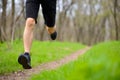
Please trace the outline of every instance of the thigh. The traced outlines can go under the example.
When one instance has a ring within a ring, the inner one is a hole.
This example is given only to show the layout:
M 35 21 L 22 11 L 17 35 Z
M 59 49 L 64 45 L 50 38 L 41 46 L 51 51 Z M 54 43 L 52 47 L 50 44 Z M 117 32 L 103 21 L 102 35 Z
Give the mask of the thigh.
M 45 24 L 49 27 L 54 27 L 55 23 L 56 13 L 56 0 L 42 0 L 41 4 L 42 8 L 43 15 L 45 20 Z
M 38 0 L 26 0 L 26 20 L 27 18 L 31 18 L 35 19 L 36 23 L 37 23 L 38 12 L 39 10 L 40 2 L 39 4 Z

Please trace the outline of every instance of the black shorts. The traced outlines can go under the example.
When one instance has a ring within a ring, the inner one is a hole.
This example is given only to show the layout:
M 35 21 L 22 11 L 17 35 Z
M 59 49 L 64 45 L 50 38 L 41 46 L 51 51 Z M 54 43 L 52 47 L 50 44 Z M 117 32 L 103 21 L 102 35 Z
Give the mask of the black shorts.
M 37 20 L 40 4 L 42 7 L 42 11 L 45 22 L 45 26 L 46 25 L 49 27 L 53 27 L 55 25 L 56 11 L 56 0 L 26 0 L 26 19 L 29 18 L 34 18 L 37 24 Z

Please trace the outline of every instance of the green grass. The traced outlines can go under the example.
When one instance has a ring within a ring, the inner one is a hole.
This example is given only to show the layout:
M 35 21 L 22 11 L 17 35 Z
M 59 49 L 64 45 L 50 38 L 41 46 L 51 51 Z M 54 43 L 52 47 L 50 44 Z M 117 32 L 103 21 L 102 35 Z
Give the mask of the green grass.
M 78 60 L 75 61 L 65 65 L 55 70 L 45 71 L 44 71 L 41 73 L 37 75 L 33 75 L 30 79 L 31 80 L 120 80 L 120 42 L 112 41 L 114 42 L 109 42 L 101 43 L 95 46 L 94 46 L 82 56 L 80 56 Z
M 69 53 L 75 52 L 75 51 L 85 47 L 85 46 L 78 43 L 61 42 L 50 42 L 46 41 L 44 42 L 34 41 L 32 46 L 31 55 L 32 60 L 31 62 L 33 67 L 45 62 L 56 60 L 57 60 L 65 56 L 71 54 Z M 21 70 L 23 70 L 22 66 L 18 64 L 17 59 L 19 55 L 23 52 L 23 46 L 22 41 L 14 41 L 13 45 L 9 45 L 8 47 L 7 43 L 6 43 L 1 44 L 0 42 L 0 75 L 16 71 Z

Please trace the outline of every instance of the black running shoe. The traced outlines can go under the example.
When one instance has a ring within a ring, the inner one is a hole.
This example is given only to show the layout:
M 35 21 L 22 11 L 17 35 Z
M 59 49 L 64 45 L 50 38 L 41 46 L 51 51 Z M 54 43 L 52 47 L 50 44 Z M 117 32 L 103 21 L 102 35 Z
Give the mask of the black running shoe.
M 54 33 L 50 34 L 52 40 L 55 40 L 57 36 L 57 32 L 55 31 Z
M 20 63 L 22 65 L 24 69 L 31 69 L 32 68 L 30 62 L 31 62 L 30 55 L 25 54 L 21 54 L 18 58 L 19 65 Z

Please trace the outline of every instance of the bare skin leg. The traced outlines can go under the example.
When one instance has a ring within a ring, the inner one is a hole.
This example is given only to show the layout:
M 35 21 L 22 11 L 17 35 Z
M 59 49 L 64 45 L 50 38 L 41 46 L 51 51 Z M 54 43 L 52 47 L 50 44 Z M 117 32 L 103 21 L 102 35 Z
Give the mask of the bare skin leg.
M 28 18 L 26 21 L 25 29 L 24 32 L 23 36 L 24 48 L 25 52 L 26 52 L 30 53 L 30 49 L 32 44 L 33 36 L 33 32 L 35 24 L 35 20 L 32 18 Z
M 33 35 L 34 28 L 35 24 L 35 20 L 32 18 L 27 18 L 25 27 L 23 36 L 24 50 L 24 54 L 21 54 L 18 58 L 19 65 L 20 63 L 22 65 L 24 69 L 31 69 L 32 68 L 30 63 L 31 61 L 30 54 L 29 56 L 30 52 L 30 49 L 32 45 Z M 47 30 L 53 40 L 55 40 L 57 32 L 55 35 L 55 28 L 54 27 L 52 28 L 46 27 Z
M 32 45 L 33 36 L 33 32 L 35 24 L 35 20 L 32 18 L 28 18 L 26 21 L 26 23 L 24 32 L 23 37 L 24 47 L 24 51 L 30 53 L 30 49 Z M 53 28 L 46 26 L 46 30 L 47 30 L 49 34 L 51 34 L 55 32 L 56 26 L 52 27 Z

